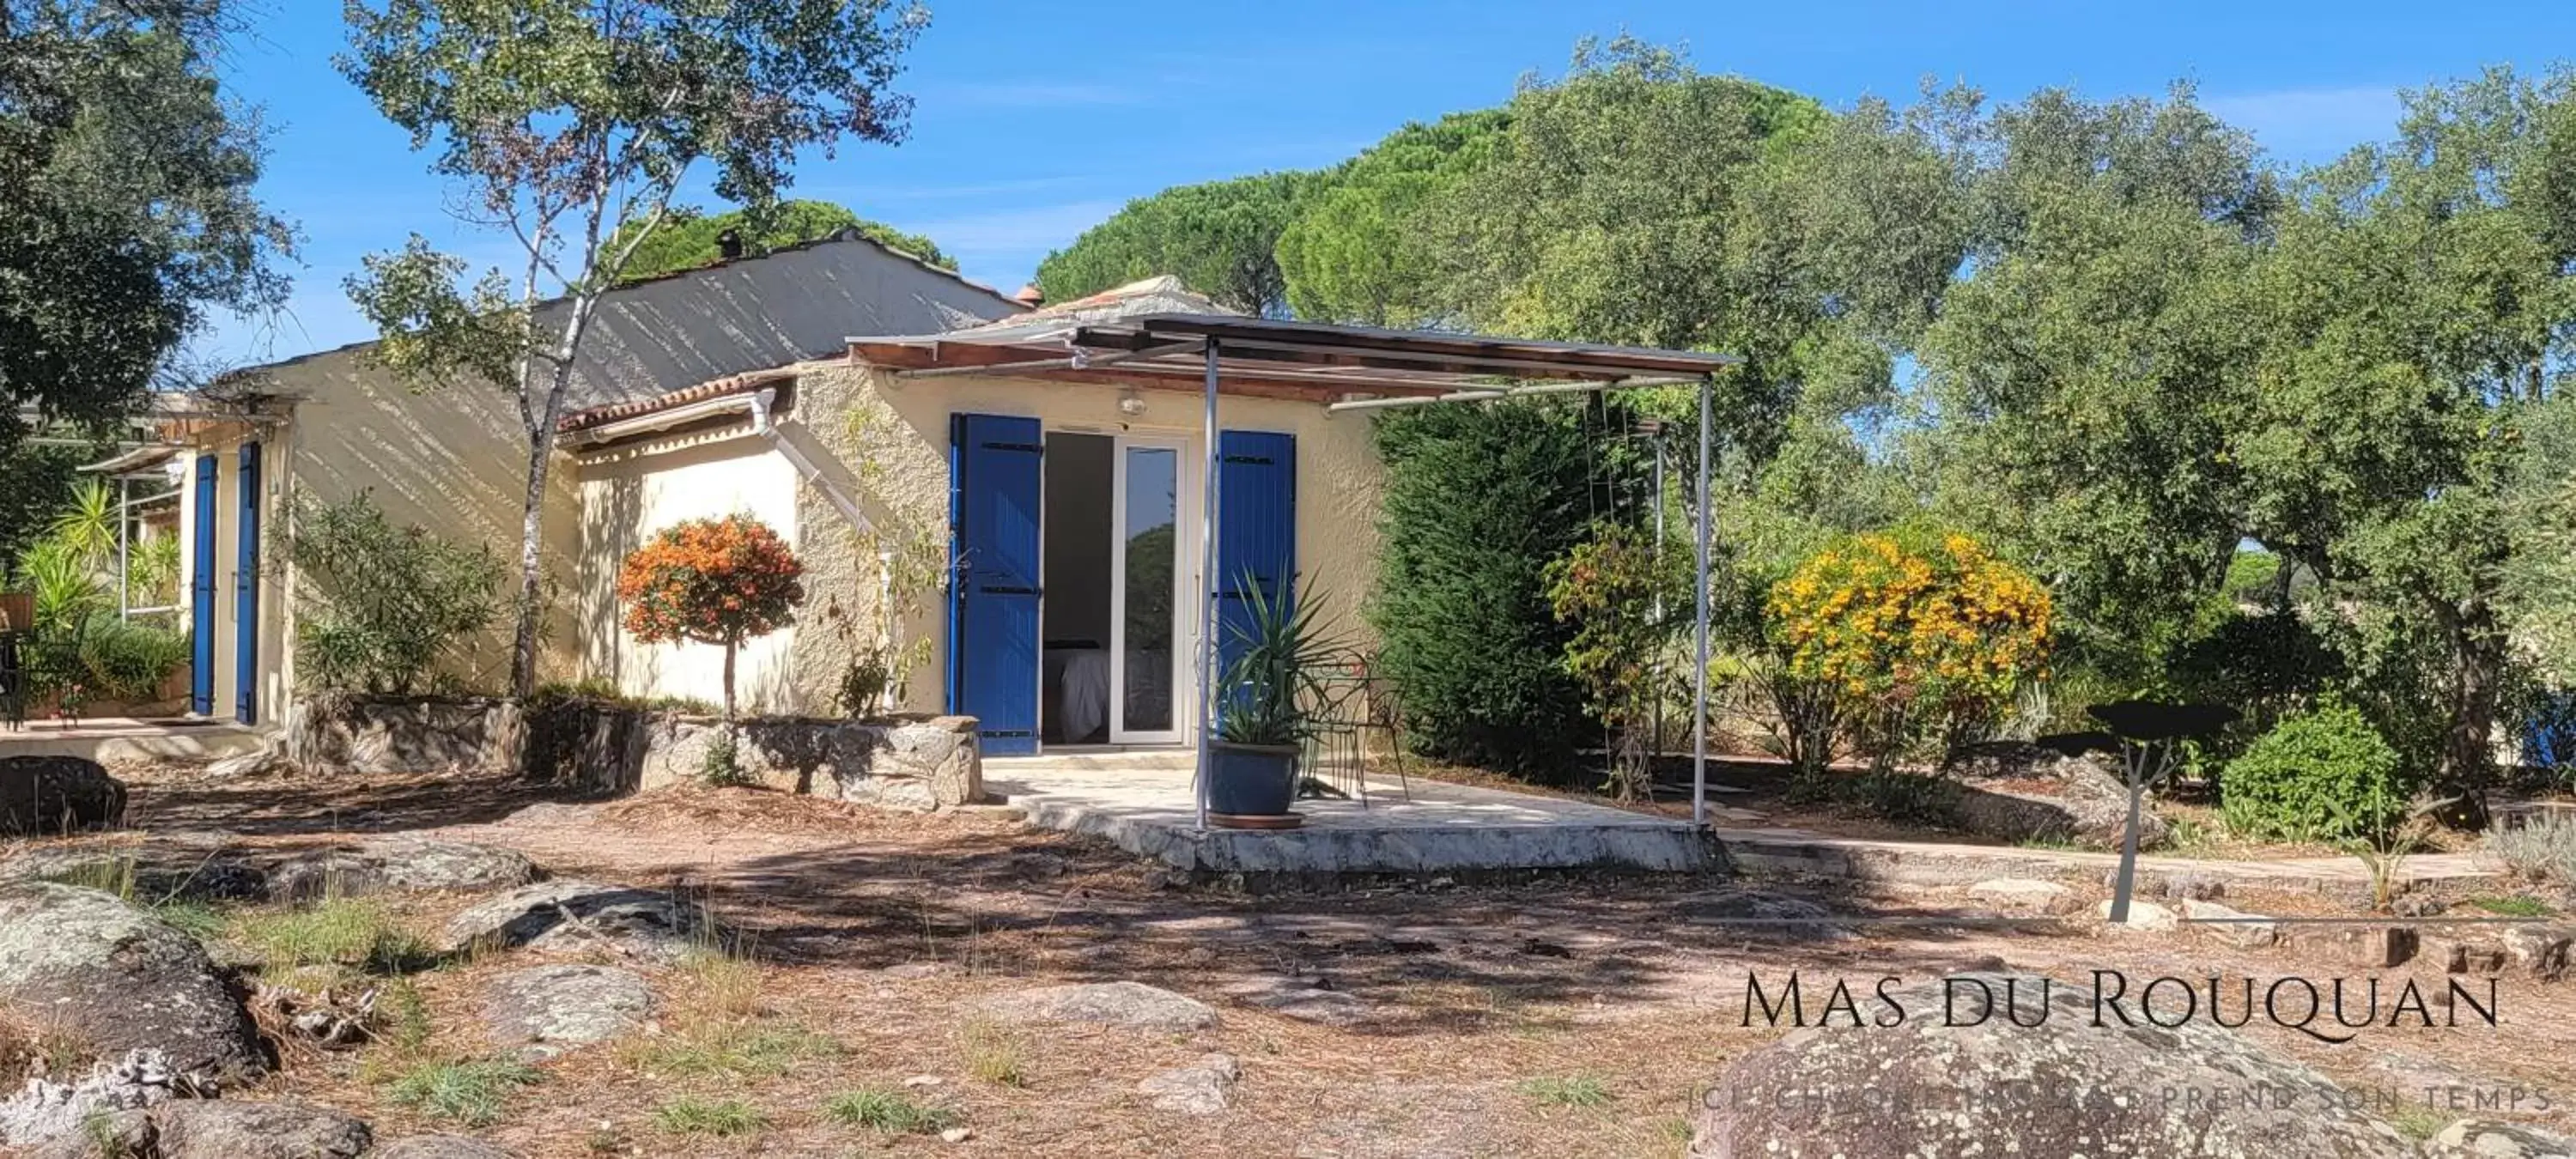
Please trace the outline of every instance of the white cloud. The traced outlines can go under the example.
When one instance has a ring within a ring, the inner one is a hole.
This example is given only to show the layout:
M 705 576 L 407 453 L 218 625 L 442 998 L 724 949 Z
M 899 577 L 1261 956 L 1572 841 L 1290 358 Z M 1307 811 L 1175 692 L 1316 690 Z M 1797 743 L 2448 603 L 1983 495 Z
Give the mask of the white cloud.
M 2357 145 L 2392 136 L 2402 107 L 2395 86 L 2357 86 L 2285 90 L 2205 97 L 2202 103 L 2211 113 L 2251 133 L 2273 156 L 2295 163 L 2316 163 L 2333 159 Z

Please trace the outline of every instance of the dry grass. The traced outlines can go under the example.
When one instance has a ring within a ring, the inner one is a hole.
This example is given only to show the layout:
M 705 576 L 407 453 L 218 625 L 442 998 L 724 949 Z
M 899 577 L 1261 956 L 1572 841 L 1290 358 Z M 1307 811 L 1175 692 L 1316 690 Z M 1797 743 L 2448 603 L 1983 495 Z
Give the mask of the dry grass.
M 1032 1074 L 1029 1043 L 1026 1035 L 1012 1027 L 979 1015 L 968 1018 L 960 1024 L 958 1034 L 966 1072 L 981 1082 L 998 1086 L 1021 1088 L 1030 1085 Z
M 1311 1154 L 1675 1156 L 1706 1085 L 1777 1032 L 1737 1025 L 1744 974 L 1927 978 L 1987 956 L 2076 979 L 2098 965 L 2151 974 L 2284 973 L 2302 966 L 2281 951 L 2240 952 L 2201 938 L 2099 940 L 2082 931 L 2013 933 L 1868 927 L 1853 941 L 1809 943 L 1711 926 L 1694 916 L 1710 885 L 1630 877 L 1244 898 L 1154 888 L 1133 858 L 991 820 L 866 813 L 842 829 L 824 823 L 849 807 L 747 790 L 689 790 L 605 806 L 550 805 L 543 822 L 480 823 L 446 835 L 517 845 L 552 870 L 657 888 L 682 881 L 756 936 L 759 960 L 701 956 L 671 967 L 632 963 L 664 1000 L 659 1031 L 538 1063 L 542 1086 L 510 1086 L 481 1135 L 523 1156 L 784 1157 L 947 1153 L 947 1145 L 870 1125 L 887 1119 L 843 1096 L 889 1093 L 974 1126 L 958 1155 L 1263 1157 Z M 455 1128 L 387 1090 L 418 1067 L 485 1059 L 480 1003 L 491 977 L 533 961 L 519 951 L 459 962 L 407 978 L 416 1015 L 387 995 L 388 1030 L 360 1059 L 295 1066 L 252 1093 L 338 1105 L 372 1120 L 383 1138 Z M 2554 1090 L 2556 1065 L 2576 1044 L 2576 988 L 2507 984 L 2504 1030 L 2389 1039 L 2393 1050 L 2334 1048 L 2275 1033 L 2263 1043 L 2353 1085 L 2389 1081 L 2373 1064 L 2401 1052 L 2443 1072 Z M 1156 984 L 1218 1005 L 1218 1027 L 1185 1035 L 998 1023 L 980 1013 L 992 995 L 1020 987 L 1120 978 Z M 1287 1019 L 1226 997 L 1236 982 L 1287 973 L 1323 977 L 1378 1011 L 1372 1023 L 1343 1029 Z M 1135 1085 L 1214 1050 L 1236 1055 L 1244 1071 L 1232 1110 L 1200 1119 L 1146 1110 Z M 1889 913 L 1943 912 L 1961 899 L 1912 888 L 1890 897 L 1854 892 L 1836 903 Z M 464 902 L 395 903 L 394 916 L 420 929 Z M 882 967 L 930 959 L 978 967 L 925 977 L 889 977 Z M 2262 913 L 2296 913 L 2289 899 L 2231 896 L 2228 903 Z M 1028 872 L 1026 857 L 1062 859 L 1062 871 Z M 326 790 L 355 810 L 356 791 L 338 782 Z M 2576 1107 L 2541 1118 L 2564 1133 Z M 902 1084 L 925 1073 L 942 1081 L 924 1090 Z M 445 799 L 443 810 L 500 813 Z

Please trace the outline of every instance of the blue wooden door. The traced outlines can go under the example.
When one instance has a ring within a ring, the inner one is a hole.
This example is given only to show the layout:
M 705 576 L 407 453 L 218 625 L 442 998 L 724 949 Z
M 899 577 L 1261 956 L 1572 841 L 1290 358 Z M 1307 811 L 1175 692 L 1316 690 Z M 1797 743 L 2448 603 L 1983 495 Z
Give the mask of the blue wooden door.
M 192 663 L 191 710 L 199 715 L 212 714 L 214 702 L 215 535 L 217 460 L 212 454 L 198 457 L 194 470 L 191 614 Z
M 244 724 L 257 723 L 260 545 L 260 484 L 261 478 L 260 443 L 252 442 L 241 445 L 237 485 L 238 499 L 236 595 L 236 720 Z
M 948 639 L 948 711 L 977 718 L 981 750 L 988 755 L 1025 755 L 1037 752 L 1039 720 L 1042 431 L 1037 419 L 958 413 L 952 417 L 951 610 Z
M 1295 567 L 1295 442 L 1290 434 L 1240 430 L 1220 431 L 1217 542 L 1217 699 L 1222 704 L 1224 677 L 1244 648 L 1242 635 L 1253 628 L 1249 590 L 1255 586 L 1275 605 L 1292 601 Z

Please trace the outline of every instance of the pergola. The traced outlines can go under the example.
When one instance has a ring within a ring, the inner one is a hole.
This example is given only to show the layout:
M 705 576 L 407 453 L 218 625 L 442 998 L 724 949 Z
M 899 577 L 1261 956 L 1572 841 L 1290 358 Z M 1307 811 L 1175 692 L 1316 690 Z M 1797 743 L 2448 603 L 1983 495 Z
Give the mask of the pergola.
M 1281 321 L 1232 314 L 1150 313 L 1101 319 L 1040 313 L 948 335 L 852 340 L 851 355 L 907 378 L 994 375 L 1203 393 L 1205 450 L 1200 547 L 1203 583 L 1196 671 L 1201 738 L 1214 736 L 1213 672 L 1219 591 L 1217 581 L 1218 459 L 1220 393 L 1311 401 L 1333 413 L 1659 386 L 1695 386 L 1700 400 L 1696 507 L 1693 820 L 1705 823 L 1710 592 L 1710 469 L 1714 374 L 1742 360 L 1730 355 Z M 1210 747 L 1199 744 L 1195 789 L 1198 826 L 1205 829 Z

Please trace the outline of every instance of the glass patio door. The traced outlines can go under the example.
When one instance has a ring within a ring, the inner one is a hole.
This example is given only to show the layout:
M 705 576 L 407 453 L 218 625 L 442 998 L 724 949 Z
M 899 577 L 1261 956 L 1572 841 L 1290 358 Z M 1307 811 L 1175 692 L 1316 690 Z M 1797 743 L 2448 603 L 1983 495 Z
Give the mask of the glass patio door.
M 1180 740 L 1180 614 L 1182 609 L 1179 529 L 1182 451 L 1180 442 L 1120 437 L 1113 476 L 1112 588 L 1115 604 L 1112 618 L 1111 683 L 1116 692 L 1110 721 L 1112 743 L 1168 743 Z

